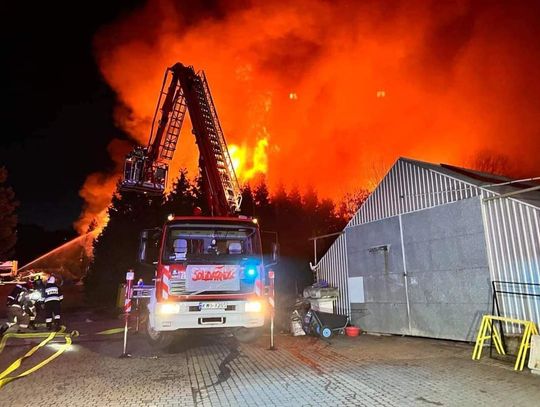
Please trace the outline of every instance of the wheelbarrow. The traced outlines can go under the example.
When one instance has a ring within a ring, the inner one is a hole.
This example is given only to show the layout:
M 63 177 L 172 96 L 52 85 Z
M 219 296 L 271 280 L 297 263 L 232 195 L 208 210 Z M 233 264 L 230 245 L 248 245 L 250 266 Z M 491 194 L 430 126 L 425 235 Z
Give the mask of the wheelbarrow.
M 348 316 L 311 310 L 309 310 L 304 317 L 304 329 L 308 334 L 312 333 L 326 339 L 330 338 L 335 332 L 342 332 L 347 325 L 349 320 Z

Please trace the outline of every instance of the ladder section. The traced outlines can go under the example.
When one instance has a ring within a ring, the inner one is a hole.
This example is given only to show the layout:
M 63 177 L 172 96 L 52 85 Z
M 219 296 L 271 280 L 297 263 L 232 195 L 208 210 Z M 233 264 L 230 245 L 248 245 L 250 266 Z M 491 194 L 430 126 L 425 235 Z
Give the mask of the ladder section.
M 241 192 L 228 150 L 225 138 L 221 127 L 204 72 L 201 72 L 194 77 L 194 86 L 197 96 L 202 116 L 208 137 L 215 160 L 218 172 L 226 198 L 228 204 L 232 212 L 239 212 L 242 198 Z
M 181 88 L 177 87 L 175 96 L 174 98 L 172 112 L 167 129 L 165 138 L 163 142 L 160 146 L 160 159 L 165 160 L 172 160 L 185 116 L 187 107 L 183 93 Z

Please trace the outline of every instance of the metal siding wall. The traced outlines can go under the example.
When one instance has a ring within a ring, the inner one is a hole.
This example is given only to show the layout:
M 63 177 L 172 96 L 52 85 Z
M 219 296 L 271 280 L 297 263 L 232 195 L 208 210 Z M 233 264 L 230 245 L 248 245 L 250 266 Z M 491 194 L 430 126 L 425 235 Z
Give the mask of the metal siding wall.
M 331 285 L 339 288 L 339 297 L 334 303 L 335 311 L 340 314 L 350 315 L 350 305 L 348 293 L 348 271 L 346 245 L 346 237 L 343 233 L 336 240 L 318 264 L 319 266 L 317 274 L 319 280 L 324 279 Z
M 455 181 L 454 186 L 449 182 L 449 177 L 404 161 L 399 159 L 350 221 L 347 227 L 355 226 L 435 206 L 452 201 L 453 200 L 442 197 L 449 188 L 471 188 L 475 191 L 469 196 L 477 195 L 481 192 L 477 188 L 460 181 Z M 350 315 L 350 304 L 348 300 L 348 275 L 346 245 L 345 234 L 339 236 L 318 264 L 318 278 L 327 280 L 329 284 L 339 287 L 340 291 L 340 296 L 335 305 L 337 312 Z M 458 199 L 457 193 L 454 200 Z
M 500 198 L 484 202 L 485 208 L 485 222 L 488 250 L 490 254 L 490 267 L 492 280 L 540 283 L 540 209 L 509 198 Z M 540 323 L 540 298 L 500 294 L 499 298 L 502 315 L 529 320 Z M 512 333 L 517 333 L 521 331 L 521 327 L 507 324 L 507 330 Z M 494 195 L 484 191 L 482 196 L 486 198 Z M 540 294 L 540 290 L 536 289 L 535 293 Z

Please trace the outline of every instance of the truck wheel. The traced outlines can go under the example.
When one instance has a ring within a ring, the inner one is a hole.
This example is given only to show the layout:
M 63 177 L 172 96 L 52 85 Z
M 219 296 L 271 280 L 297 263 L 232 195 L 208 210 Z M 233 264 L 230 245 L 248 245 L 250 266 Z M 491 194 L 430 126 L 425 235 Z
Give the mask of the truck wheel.
M 154 329 L 150 327 L 150 324 L 147 324 L 147 338 L 151 345 L 160 348 L 165 348 L 169 347 L 172 343 L 174 339 L 174 335 L 172 333 L 166 332 L 155 331 Z
M 172 343 L 174 339 L 174 334 L 169 332 L 155 331 L 151 326 L 148 318 L 146 321 L 146 331 L 148 342 L 153 346 L 160 348 L 165 348 L 169 347 Z
M 249 343 L 254 341 L 259 338 L 262 334 L 262 329 L 260 328 L 238 328 L 233 333 L 236 339 L 240 342 L 245 343 Z

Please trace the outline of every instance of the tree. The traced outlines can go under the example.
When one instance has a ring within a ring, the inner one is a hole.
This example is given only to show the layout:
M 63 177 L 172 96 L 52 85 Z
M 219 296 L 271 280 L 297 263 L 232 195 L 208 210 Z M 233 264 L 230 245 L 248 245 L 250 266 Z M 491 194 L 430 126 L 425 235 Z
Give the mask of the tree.
M 248 216 L 255 216 L 255 206 L 253 194 L 249 183 L 242 188 L 241 214 Z
M 508 156 L 489 150 L 482 150 L 477 152 L 470 162 L 470 167 L 475 170 L 485 173 L 503 176 L 509 176 L 513 173 Z
M 115 300 L 119 284 L 124 281 L 125 273 L 131 268 L 135 269 L 138 274 L 153 273 L 137 262 L 137 255 L 141 230 L 160 226 L 163 222 L 162 208 L 163 202 L 162 197 L 150 197 L 134 192 L 122 192 L 117 190 L 108 209 L 109 221 L 94 243 L 94 258 L 85 280 L 85 287 L 88 300 L 94 304 L 112 304 Z
M 339 204 L 338 215 L 347 222 L 352 219 L 352 218 L 367 199 L 371 193 L 366 189 L 361 188 L 351 192 L 346 193 Z
M 254 210 L 254 214 L 259 220 L 262 227 L 270 231 L 275 231 L 276 224 L 275 221 L 274 205 L 270 202 L 270 198 L 268 189 L 264 180 L 264 178 L 256 187 L 253 193 Z
M 17 234 L 16 230 L 17 226 L 17 216 L 15 212 L 16 209 L 19 204 L 15 199 L 15 195 L 13 189 L 5 184 L 7 180 L 8 173 L 5 167 L 0 167 L 0 260 L 10 260 L 14 254 L 14 248 L 17 241 Z
M 179 216 L 188 216 L 193 214 L 194 207 L 197 206 L 197 192 L 195 183 L 189 180 L 187 170 L 183 169 L 174 184 L 172 190 L 167 197 L 163 205 L 163 211 L 164 217 L 170 214 L 173 214 Z

